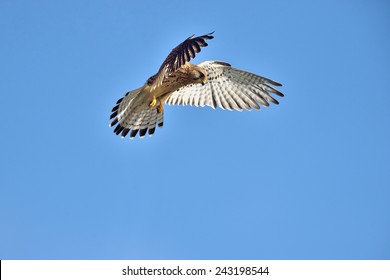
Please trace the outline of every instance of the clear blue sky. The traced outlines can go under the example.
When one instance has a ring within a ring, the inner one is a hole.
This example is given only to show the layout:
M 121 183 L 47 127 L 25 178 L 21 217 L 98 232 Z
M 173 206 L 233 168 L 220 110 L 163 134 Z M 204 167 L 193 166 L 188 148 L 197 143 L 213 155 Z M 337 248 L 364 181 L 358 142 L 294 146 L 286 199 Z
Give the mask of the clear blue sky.
M 0 5 L 0 113 L 1 119 L 0 156 L 0 259 L 390 259 L 390 35 L 390 5 L 388 1 L 157 1 L 31 1 L 1 0 Z M 111 107 L 127 91 L 139 87 L 156 71 L 171 49 L 193 33 L 201 35 L 215 30 L 215 37 L 194 61 L 219 60 L 281 82 L 285 97 L 280 99 L 280 105 L 249 112 L 232 112 L 208 108 L 166 107 L 164 128 L 156 130 L 155 137 L 131 140 L 117 137 L 108 126 Z

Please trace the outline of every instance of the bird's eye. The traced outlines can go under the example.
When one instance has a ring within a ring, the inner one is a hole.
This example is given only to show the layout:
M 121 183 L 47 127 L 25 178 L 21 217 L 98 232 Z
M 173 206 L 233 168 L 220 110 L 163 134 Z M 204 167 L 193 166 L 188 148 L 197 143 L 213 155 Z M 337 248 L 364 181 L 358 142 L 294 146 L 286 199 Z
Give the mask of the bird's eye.
M 196 74 L 194 76 L 194 80 L 198 80 L 203 78 L 206 76 L 201 72 L 196 72 Z

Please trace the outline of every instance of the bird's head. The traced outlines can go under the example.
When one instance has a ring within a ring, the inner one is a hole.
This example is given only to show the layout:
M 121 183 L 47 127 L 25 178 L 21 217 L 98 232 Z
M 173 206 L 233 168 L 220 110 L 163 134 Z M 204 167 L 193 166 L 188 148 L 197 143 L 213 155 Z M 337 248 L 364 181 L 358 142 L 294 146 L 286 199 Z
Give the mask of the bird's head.
M 196 66 L 191 72 L 191 74 L 193 81 L 191 82 L 196 83 L 201 83 L 203 86 L 207 81 L 207 74 L 205 70 L 203 68 Z

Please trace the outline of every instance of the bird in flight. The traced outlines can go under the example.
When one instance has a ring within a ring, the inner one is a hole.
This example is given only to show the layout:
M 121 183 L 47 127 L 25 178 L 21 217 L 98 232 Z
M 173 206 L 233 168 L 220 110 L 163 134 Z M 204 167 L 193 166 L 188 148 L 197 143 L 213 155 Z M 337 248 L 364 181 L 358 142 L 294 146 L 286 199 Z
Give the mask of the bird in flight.
M 223 109 L 243 111 L 242 110 L 260 109 L 260 105 L 267 106 L 271 103 L 280 104 L 271 94 L 283 97 L 284 95 L 272 86 L 281 86 L 281 84 L 270 79 L 258 75 L 234 68 L 228 63 L 220 61 L 206 61 L 196 65 L 189 63 L 202 48 L 208 45 L 206 41 L 213 39 L 212 33 L 197 37 L 191 36 L 171 51 L 156 74 L 150 77 L 142 87 L 126 93 L 124 97 L 119 99 L 112 110 L 110 126 L 115 126 L 114 133 L 123 137 L 129 135 L 132 140 L 138 133 L 141 139 L 147 134 L 152 137 L 157 126 L 163 127 L 164 103 L 171 105 L 209 106 L 213 108 L 219 107 Z

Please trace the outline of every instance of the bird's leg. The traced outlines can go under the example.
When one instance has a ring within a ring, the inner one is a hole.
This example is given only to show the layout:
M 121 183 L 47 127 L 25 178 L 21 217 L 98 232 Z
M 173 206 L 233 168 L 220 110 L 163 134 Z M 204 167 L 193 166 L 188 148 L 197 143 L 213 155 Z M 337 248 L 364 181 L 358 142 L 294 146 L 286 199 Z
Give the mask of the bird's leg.
M 163 112 L 164 106 L 163 108 L 163 103 L 161 99 L 159 99 L 159 103 L 157 107 L 157 113 L 159 114 Z
M 149 103 L 149 107 L 152 108 L 156 107 L 157 104 L 157 113 L 162 113 L 163 111 L 163 103 L 161 99 L 157 99 L 154 95 L 153 98 L 151 102 Z
M 153 98 L 149 105 L 150 108 L 154 108 L 156 106 L 157 102 L 157 100 L 155 96 L 153 96 Z

